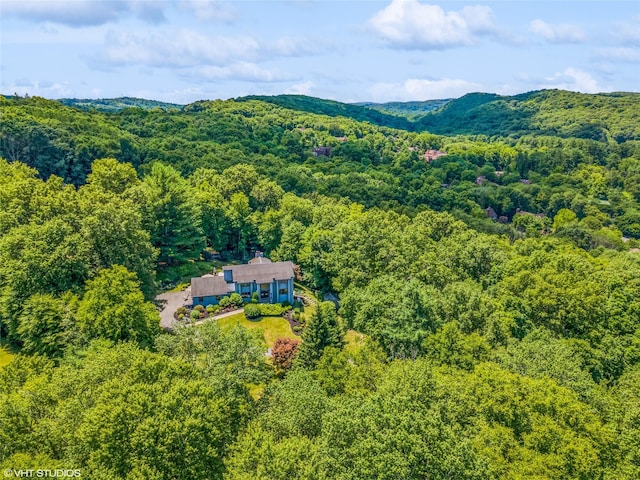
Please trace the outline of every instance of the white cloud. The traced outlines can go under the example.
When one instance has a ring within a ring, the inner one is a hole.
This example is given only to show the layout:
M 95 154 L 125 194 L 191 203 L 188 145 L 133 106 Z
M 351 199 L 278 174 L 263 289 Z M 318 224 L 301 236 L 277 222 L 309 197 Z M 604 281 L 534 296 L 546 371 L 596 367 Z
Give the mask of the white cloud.
M 124 16 L 133 16 L 150 23 L 159 23 L 165 20 L 163 9 L 166 3 L 149 0 L 121 0 L 117 1 L 101 0 L 50 0 L 46 1 L 36 0 L 10 0 L 2 2 L 2 15 L 15 17 L 34 22 L 47 22 L 76 27 L 95 26 L 117 21 Z
M 593 51 L 595 58 L 613 61 L 635 63 L 640 62 L 640 49 L 627 47 L 613 47 L 609 48 L 598 48 Z
M 464 80 L 458 79 L 450 79 L 446 78 L 437 80 L 421 79 L 412 78 L 407 80 L 403 83 L 378 83 L 373 85 L 369 90 L 372 100 L 377 102 L 398 101 L 416 101 L 432 99 L 438 99 L 459 97 L 467 93 L 482 90 L 482 85 Z
M 539 19 L 531 21 L 529 28 L 530 32 L 541 37 L 547 41 L 554 43 L 579 43 L 586 40 L 586 35 L 579 27 L 571 24 L 562 23 L 558 24 L 551 24 Z
M 107 46 L 100 58 L 101 62 L 113 65 L 143 65 L 166 68 L 177 67 L 190 67 L 204 65 L 223 65 L 230 62 L 255 58 L 260 48 L 258 42 L 250 37 L 209 37 L 191 30 L 179 30 L 177 31 L 165 31 L 148 34 L 139 34 L 122 31 L 118 32 L 110 32 L 107 36 Z
M 310 81 L 306 81 L 306 82 L 295 84 L 285 90 L 286 94 L 309 95 L 311 89 L 315 86 L 314 82 Z
M 188 29 L 157 29 L 144 33 L 138 33 L 131 30 L 112 30 L 106 35 L 104 48 L 100 54 L 86 60 L 94 68 L 107 71 L 119 66 L 142 66 L 157 68 L 167 68 L 224 67 L 224 69 L 209 69 L 207 75 L 212 77 L 226 78 L 227 72 L 234 72 L 251 77 L 269 79 L 265 69 L 259 72 L 248 62 L 263 62 L 275 57 L 298 56 L 312 53 L 314 47 L 304 39 L 298 40 L 286 37 L 269 42 L 264 42 L 250 36 L 211 36 Z M 272 78 L 279 77 L 273 73 Z
M 491 9 L 486 6 L 467 6 L 459 11 L 445 11 L 438 5 L 423 4 L 416 0 L 393 0 L 390 4 L 371 18 L 370 25 L 377 34 L 392 46 L 400 48 L 417 49 L 441 49 L 459 46 L 476 44 L 481 36 L 495 33 L 496 29 Z
M 544 79 L 538 87 L 543 89 L 552 88 L 564 90 L 575 91 L 583 93 L 598 93 L 612 90 L 601 85 L 587 72 L 573 67 L 569 67 L 562 72 L 557 73 Z

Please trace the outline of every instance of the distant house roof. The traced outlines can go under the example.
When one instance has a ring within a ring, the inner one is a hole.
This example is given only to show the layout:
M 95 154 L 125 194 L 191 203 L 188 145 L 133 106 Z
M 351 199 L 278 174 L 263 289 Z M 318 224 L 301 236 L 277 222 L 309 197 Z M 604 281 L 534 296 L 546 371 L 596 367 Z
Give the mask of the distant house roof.
M 258 256 L 257 256 L 253 258 L 247 263 L 252 264 L 262 264 L 271 263 L 273 262 L 269 259 L 264 257 Z
M 218 276 L 204 275 L 206 276 L 192 278 L 191 283 L 191 297 L 200 297 L 221 295 L 224 296 L 234 291 L 234 287 L 232 283 L 230 284 L 226 283 L 222 276 Z
M 435 160 L 443 156 L 446 156 L 447 154 L 446 152 L 432 149 L 426 151 L 424 155 L 425 159 L 429 162 L 433 160 Z
M 492 207 L 488 207 L 485 209 L 486 215 L 486 216 L 490 218 L 495 221 L 496 220 L 498 219 L 498 216 L 494 209 Z
M 260 251 L 256 251 L 255 254 L 254 258 L 253 258 L 247 263 L 251 264 L 255 264 L 272 263 L 272 261 L 268 258 L 264 257 L 264 253 Z
M 267 283 L 275 280 L 287 280 L 294 277 L 294 264 L 290 261 L 281 262 L 251 263 L 250 264 L 226 266 L 222 268 L 225 271 L 232 270 L 233 282 L 244 283 L 250 283 L 254 281 L 257 283 Z

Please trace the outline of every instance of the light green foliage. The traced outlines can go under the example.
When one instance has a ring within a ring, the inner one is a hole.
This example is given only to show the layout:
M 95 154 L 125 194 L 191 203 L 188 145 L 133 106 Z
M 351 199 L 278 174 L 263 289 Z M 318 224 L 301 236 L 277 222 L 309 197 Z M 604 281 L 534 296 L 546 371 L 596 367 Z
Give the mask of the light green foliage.
M 78 328 L 87 339 L 98 338 L 104 338 L 116 341 L 134 341 L 143 346 L 149 346 L 153 345 L 153 339 L 159 330 L 159 316 L 153 304 L 145 301 L 142 293 L 139 288 L 140 284 L 135 274 L 129 271 L 123 266 L 116 265 L 108 269 L 101 270 L 95 279 L 88 281 L 86 290 L 78 306 L 77 317 Z
M 457 322 L 453 321 L 446 324 L 435 333 L 426 338 L 424 344 L 425 355 L 440 364 L 453 366 L 468 370 L 471 370 L 475 364 L 488 359 L 490 350 L 489 345 L 485 339 L 477 333 L 473 333 L 468 335 L 463 334 L 458 325 Z
M 174 335 L 160 335 L 157 339 L 156 348 L 163 353 L 184 360 L 197 367 L 210 383 L 223 391 L 236 392 L 238 401 L 242 403 L 248 402 L 248 394 L 247 383 L 260 384 L 268 378 L 268 373 L 264 357 L 264 348 L 261 340 L 257 334 L 239 326 L 228 329 L 221 329 L 216 321 L 210 321 L 196 327 L 186 326 L 177 329 Z
M 261 311 L 259 305 L 252 303 L 248 304 L 244 307 L 244 315 L 249 319 L 253 319 L 258 317 L 261 315 Z
M 243 302 L 242 296 L 240 294 L 233 292 L 235 293 L 230 294 L 229 297 L 230 303 L 237 306 L 242 306 Z
M 560 209 L 553 219 L 553 229 L 556 231 L 560 229 L 570 225 L 576 223 L 578 219 L 575 213 L 568 209 L 564 208 Z
M 17 332 L 23 343 L 22 352 L 26 354 L 39 354 L 54 357 L 60 356 L 68 344 L 74 328 L 74 311 L 77 306 L 77 299 L 71 294 L 67 294 L 61 299 L 48 294 L 37 294 L 30 297 L 24 304 Z
M 128 343 L 114 347 L 94 345 L 79 361 L 66 362 L 54 371 L 27 365 L 19 358 L 0 372 L 0 422 L 3 438 L 2 464 L 16 468 L 28 468 L 27 458 L 51 458 L 51 468 L 60 463 L 81 469 L 83 476 L 95 478 L 125 478 L 149 471 L 154 478 L 176 478 L 184 475 L 190 478 L 220 478 L 223 468 L 221 459 L 242 423 L 243 415 L 235 402 L 222 390 L 216 390 L 198 377 L 196 369 L 181 361 L 140 350 Z
M 436 290 L 416 280 L 403 280 L 390 276 L 382 276 L 374 279 L 364 290 L 353 288 L 344 293 L 342 300 L 342 312 L 349 325 L 357 330 L 367 334 L 384 346 L 389 356 L 401 358 L 414 358 L 422 352 L 422 344 L 425 337 L 439 326 L 441 321 L 435 307 Z
M 514 343 L 498 355 L 499 361 L 506 367 L 518 373 L 535 378 L 551 378 L 561 385 L 571 389 L 577 393 L 584 402 L 591 403 L 597 402 L 598 390 L 596 384 L 584 367 L 584 361 L 578 354 L 569 341 L 555 338 L 545 329 L 535 329 L 520 342 Z

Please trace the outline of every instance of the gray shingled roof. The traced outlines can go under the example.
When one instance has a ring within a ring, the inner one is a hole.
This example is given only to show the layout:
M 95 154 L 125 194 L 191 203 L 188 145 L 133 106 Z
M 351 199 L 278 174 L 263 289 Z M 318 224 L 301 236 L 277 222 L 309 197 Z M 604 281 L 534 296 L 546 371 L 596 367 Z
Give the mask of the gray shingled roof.
M 273 279 L 280 280 L 287 280 L 294 277 L 294 264 L 289 260 L 284 262 L 261 263 L 225 266 L 222 270 L 231 270 L 233 273 L 233 281 L 240 283 L 249 283 L 255 281 L 258 283 L 265 283 L 272 282 Z
M 191 297 L 200 297 L 216 295 L 228 295 L 229 293 L 234 291 L 234 284 L 227 284 L 222 276 L 206 276 L 202 277 L 196 277 L 191 279 Z

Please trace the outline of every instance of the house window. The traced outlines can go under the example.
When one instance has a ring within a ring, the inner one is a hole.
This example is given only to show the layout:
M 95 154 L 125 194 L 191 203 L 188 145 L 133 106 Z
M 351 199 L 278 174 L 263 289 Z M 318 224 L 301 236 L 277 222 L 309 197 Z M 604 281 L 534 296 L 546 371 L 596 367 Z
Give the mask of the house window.
M 279 291 L 279 295 L 288 295 L 288 288 L 280 288 Z
M 200 303 L 202 303 L 204 301 L 204 297 L 196 297 L 196 301 Z
M 250 298 L 251 296 L 251 284 L 249 283 L 244 283 L 240 284 L 240 293 L 243 298 Z
M 270 295 L 270 284 L 266 283 L 268 284 L 260 284 L 260 298 L 263 299 L 269 299 Z

